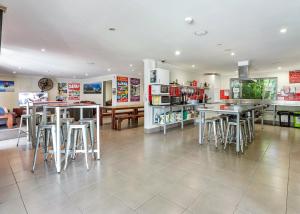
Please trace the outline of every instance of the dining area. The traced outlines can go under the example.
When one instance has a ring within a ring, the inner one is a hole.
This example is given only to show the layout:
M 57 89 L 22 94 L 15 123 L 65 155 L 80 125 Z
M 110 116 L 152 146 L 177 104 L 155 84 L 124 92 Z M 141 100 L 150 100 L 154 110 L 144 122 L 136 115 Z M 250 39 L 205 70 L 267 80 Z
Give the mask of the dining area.
M 105 118 L 109 118 L 110 126 L 111 124 L 111 129 L 120 131 L 122 127 L 122 122 L 126 119 L 128 123 L 128 127 L 132 126 L 137 128 L 139 119 L 143 119 L 144 117 L 144 105 L 142 104 L 135 105 L 131 104 L 129 105 L 108 106 L 104 106 L 100 107 L 100 125 L 102 126 L 104 123 Z
M 100 137 L 100 106 L 97 104 L 71 104 L 64 102 L 51 101 L 47 102 L 38 102 L 28 103 L 26 107 L 26 114 L 21 115 L 18 131 L 17 146 L 19 146 L 19 142 L 22 134 L 26 134 L 27 142 L 31 145 L 34 152 L 32 163 L 32 172 L 35 171 L 36 163 L 38 158 L 44 158 L 46 162 L 49 158 L 54 161 L 57 173 L 61 173 L 62 171 L 67 169 L 68 159 L 75 160 L 77 155 L 84 153 L 86 169 L 89 170 L 89 160 L 100 160 L 100 150 L 101 146 Z M 79 120 L 75 120 L 70 113 L 71 110 L 76 110 L 80 115 Z M 95 113 L 92 118 L 84 118 L 84 111 L 91 111 Z M 41 157 L 40 152 L 44 155 Z

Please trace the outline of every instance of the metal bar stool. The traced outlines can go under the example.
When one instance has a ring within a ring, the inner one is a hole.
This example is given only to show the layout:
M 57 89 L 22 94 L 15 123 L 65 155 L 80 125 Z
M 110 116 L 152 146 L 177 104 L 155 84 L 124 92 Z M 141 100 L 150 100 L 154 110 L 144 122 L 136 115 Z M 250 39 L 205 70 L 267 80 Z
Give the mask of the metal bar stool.
M 70 124 L 69 126 L 67 140 L 66 152 L 65 157 L 65 161 L 64 170 L 66 170 L 68 162 L 68 158 L 70 154 L 71 145 L 73 142 L 73 150 L 74 152 L 78 152 L 78 150 L 76 150 L 77 145 L 78 132 L 81 132 L 83 147 L 84 148 L 83 153 L 85 153 L 85 160 L 87 169 L 89 169 L 88 160 L 88 150 L 87 129 L 88 125 L 86 124 Z M 74 138 L 72 143 L 72 135 L 74 132 Z
M 34 173 L 36 163 L 37 155 L 40 143 L 41 143 L 42 132 L 44 132 L 44 146 L 43 153 L 45 162 L 47 160 L 49 143 L 50 141 L 50 137 L 52 138 L 52 142 L 54 158 L 55 162 L 57 161 L 57 152 L 56 133 L 56 125 L 54 124 L 42 124 L 38 126 L 37 135 L 37 142 L 35 146 L 35 150 L 34 155 L 32 170 Z
M 92 148 L 92 154 L 94 158 L 94 148 L 95 140 L 95 136 L 94 132 L 95 128 L 96 119 L 92 118 L 84 118 L 78 121 L 80 122 L 78 123 L 83 124 L 87 124 L 88 126 L 90 139 L 91 144 Z
M 244 140 L 246 136 L 245 135 L 246 125 L 246 121 L 244 120 L 240 120 L 240 128 L 241 129 L 237 130 L 237 123 L 233 121 L 230 121 L 227 128 L 225 140 L 224 149 L 226 149 L 228 142 L 229 139 L 227 138 L 230 138 L 230 142 L 228 143 L 231 143 L 234 135 L 235 130 L 240 132 L 240 142 L 241 150 L 243 153 L 244 144 Z
M 25 115 L 21 115 L 19 128 L 18 133 L 17 147 L 18 147 L 21 134 L 22 133 L 24 133 L 28 135 L 32 138 L 32 134 L 33 134 L 31 129 L 31 125 L 32 117 L 30 114 L 23 114 Z M 23 121 L 27 122 L 25 123 L 28 124 L 28 132 L 27 130 L 25 131 L 22 130 Z
M 218 147 L 218 143 L 217 126 L 217 121 L 220 119 L 216 117 L 211 117 L 213 118 L 209 118 L 205 120 L 204 134 L 206 131 L 208 127 L 207 138 L 209 143 L 210 141 L 210 140 L 212 132 L 213 131 L 215 145 L 216 149 Z

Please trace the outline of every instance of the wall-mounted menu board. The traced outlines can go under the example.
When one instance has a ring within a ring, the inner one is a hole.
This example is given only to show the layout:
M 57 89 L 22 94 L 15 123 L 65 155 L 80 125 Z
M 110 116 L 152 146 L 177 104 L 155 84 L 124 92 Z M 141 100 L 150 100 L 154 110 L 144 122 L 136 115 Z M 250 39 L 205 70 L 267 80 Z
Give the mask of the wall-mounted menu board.
M 117 102 L 128 102 L 128 77 L 126 77 L 118 76 L 117 79 Z
M 263 99 L 274 100 L 276 99 L 277 89 L 277 78 L 273 77 L 275 78 L 258 78 L 248 79 L 244 80 L 235 78 L 230 80 L 231 97 L 234 99 Z

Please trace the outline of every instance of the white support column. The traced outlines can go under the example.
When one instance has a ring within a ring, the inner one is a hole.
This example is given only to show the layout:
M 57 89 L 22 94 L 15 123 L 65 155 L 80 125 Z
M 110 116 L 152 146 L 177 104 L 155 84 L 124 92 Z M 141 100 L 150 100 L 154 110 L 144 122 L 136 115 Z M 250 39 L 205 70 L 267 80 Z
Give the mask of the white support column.
M 151 59 L 145 59 L 143 60 L 144 64 L 144 127 L 145 131 L 148 129 L 154 128 L 156 126 L 153 126 L 152 121 L 153 121 L 152 114 L 152 108 L 149 104 L 148 95 L 149 95 L 148 91 L 148 87 L 150 83 L 150 71 L 156 68 L 156 64 L 155 60 Z

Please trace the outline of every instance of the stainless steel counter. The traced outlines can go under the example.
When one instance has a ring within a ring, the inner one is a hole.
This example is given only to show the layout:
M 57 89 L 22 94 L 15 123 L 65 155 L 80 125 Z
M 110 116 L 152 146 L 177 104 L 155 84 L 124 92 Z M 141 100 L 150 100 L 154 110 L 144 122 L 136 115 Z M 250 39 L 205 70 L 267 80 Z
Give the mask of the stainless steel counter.
M 254 131 L 255 119 L 255 110 L 260 109 L 263 113 L 263 109 L 267 106 L 264 104 L 259 104 L 255 105 L 251 104 L 233 105 L 227 104 L 213 104 L 211 105 L 207 105 L 203 107 L 198 107 L 197 109 L 199 112 L 200 121 L 199 128 L 199 144 L 204 144 L 203 140 L 205 121 L 205 113 L 208 112 L 213 112 L 219 114 L 223 114 L 236 115 L 237 129 L 238 130 L 240 129 L 240 116 L 241 114 L 246 112 L 250 112 L 252 116 L 252 121 L 253 129 Z M 236 152 L 238 153 L 240 150 L 240 132 L 238 131 L 236 133 Z

